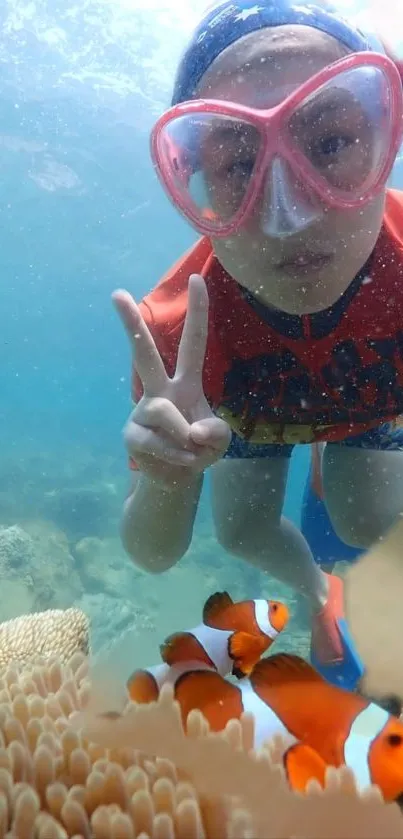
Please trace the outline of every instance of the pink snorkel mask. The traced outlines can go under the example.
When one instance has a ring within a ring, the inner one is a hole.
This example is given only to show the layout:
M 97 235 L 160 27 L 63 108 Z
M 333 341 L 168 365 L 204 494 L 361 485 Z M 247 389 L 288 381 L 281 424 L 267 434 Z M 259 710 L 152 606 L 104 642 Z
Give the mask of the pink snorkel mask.
M 248 0 L 226 0 L 210 11 L 200 25 L 179 67 L 172 106 L 157 122 L 151 135 L 151 153 L 157 173 L 170 199 L 199 233 L 219 238 L 234 235 L 258 210 L 262 229 L 267 236 L 282 238 L 299 233 L 321 218 L 327 207 L 346 209 L 364 206 L 386 185 L 403 135 L 403 99 L 401 78 L 393 61 L 384 55 L 382 45 L 349 25 L 332 7 L 289 0 L 261 0 L 260 5 Z M 195 88 L 208 68 L 220 52 L 243 35 L 266 27 L 286 24 L 306 24 L 334 36 L 352 51 L 348 56 L 328 66 L 283 98 L 279 105 L 266 110 L 252 108 L 225 101 L 192 99 Z

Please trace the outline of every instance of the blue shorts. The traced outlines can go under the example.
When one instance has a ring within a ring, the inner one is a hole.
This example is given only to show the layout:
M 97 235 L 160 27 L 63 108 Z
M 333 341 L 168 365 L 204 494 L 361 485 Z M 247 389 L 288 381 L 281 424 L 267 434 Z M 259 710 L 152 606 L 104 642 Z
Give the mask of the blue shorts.
M 330 446 L 359 448 L 381 450 L 403 450 L 403 428 L 396 426 L 390 422 L 381 425 L 366 432 L 346 438 L 347 439 L 327 444 Z M 294 448 L 294 444 L 253 444 L 241 438 L 234 433 L 229 447 L 225 455 L 226 458 L 264 458 L 281 457 L 290 458 Z

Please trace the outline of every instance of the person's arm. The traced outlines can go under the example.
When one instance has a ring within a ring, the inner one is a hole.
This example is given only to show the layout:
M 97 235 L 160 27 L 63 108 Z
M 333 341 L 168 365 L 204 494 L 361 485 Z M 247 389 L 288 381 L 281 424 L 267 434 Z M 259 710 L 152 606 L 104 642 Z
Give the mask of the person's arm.
M 189 483 L 176 485 L 166 489 L 160 484 L 140 472 L 133 472 L 132 491 L 125 503 L 121 530 L 124 549 L 139 567 L 152 573 L 160 573 L 168 569 L 182 558 L 190 546 L 195 518 L 203 482 L 203 473 L 196 475 L 189 475 Z
M 185 310 L 177 321 L 182 328 L 179 344 L 168 341 L 164 330 L 170 315 L 155 320 L 150 308 L 150 297 L 146 305 L 138 307 L 127 291 L 114 292 L 114 301 L 130 341 L 133 359 L 132 391 L 134 408 L 124 428 L 124 441 L 133 476 L 133 485 L 124 506 L 121 536 L 126 551 L 138 566 L 152 573 L 161 573 L 181 559 L 189 548 L 206 468 L 222 458 L 230 442 L 231 430 L 227 423 L 214 415 L 203 389 L 203 373 L 208 333 L 208 295 L 205 281 L 201 275 L 190 274 L 184 304 Z

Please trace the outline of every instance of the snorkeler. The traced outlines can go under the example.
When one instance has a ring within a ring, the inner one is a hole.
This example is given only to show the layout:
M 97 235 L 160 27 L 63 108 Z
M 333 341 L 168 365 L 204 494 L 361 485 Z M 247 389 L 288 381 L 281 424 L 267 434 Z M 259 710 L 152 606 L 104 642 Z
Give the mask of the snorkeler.
M 124 508 L 122 536 L 126 550 L 137 564 L 152 573 L 160 573 L 181 559 L 189 548 L 205 470 L 211 466 L 213 516 L 218 540 L 227 551 L 250 562 L 306 595 L 312 615 L 311 661 L 328 680 L 352 689 L 363 672 L 344 621 L 342 580 L 321 570 L 301 532 L 282 515 L 290 457 L 294 444 L 325 441 L 323 479 L 326 504 L 336 534 L 348 544 L 361 549 L 380 537 L 403 509 L 403 451 L 393 421 L 403 409 L 403 194 L 385 188 L 402 139 L 403 96 L 400 73 L 377 39 L 364 33 L 329 4 L 299 0 L 222 0 L 206 13 L 189 42 L 177 72 L 171 108 L 156 122 L 151 139 L 152 158 L 158 175 L 172 203 L 202 237 L 174 266 L 138 308 L 128 291 L 116 291 L 113 299 L 130 339 L 136 363 L 132 389 L 136 405 L 123 431 L 134 480 Z

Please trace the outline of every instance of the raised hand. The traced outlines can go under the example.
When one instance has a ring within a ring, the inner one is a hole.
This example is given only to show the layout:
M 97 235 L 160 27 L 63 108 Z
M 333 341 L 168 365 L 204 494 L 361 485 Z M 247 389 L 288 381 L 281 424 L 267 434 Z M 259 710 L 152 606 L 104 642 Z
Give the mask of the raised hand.
M 189 280 L 187 313 L 178 350 L 176 369 L 173 377 L 169 378 L 152 336 L 132 296 L 126 291 L 114 292 L 113 300 L 130 341 L 135 366 L 143 387 L 143 395 L 129 418 L 124 430 L 124 436 L 127 449 L 142 471 L 166 483 L 174 483 L 189 476 L 189 471 L 200 472 L 221 458 L 230 442 L 231 432 L 228 424 L 214 415 L 209 406 L 203 391 L 202 378 L 208 331 L 208 294 L 203 278 L 198 275 L 192 275 Z

